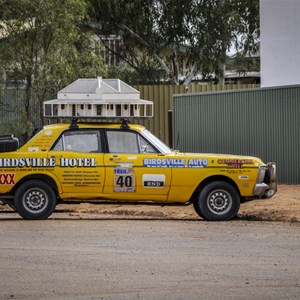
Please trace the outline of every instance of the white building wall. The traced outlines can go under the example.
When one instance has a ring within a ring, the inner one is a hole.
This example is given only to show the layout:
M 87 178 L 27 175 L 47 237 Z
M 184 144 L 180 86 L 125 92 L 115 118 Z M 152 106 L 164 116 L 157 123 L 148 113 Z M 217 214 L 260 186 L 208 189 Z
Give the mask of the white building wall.
M 300 0 L 260 0 L 260 19 L 261 41 L 260 47 L 261 51 L 261 86 L 264 87 L 278 86 L 300 84 Z

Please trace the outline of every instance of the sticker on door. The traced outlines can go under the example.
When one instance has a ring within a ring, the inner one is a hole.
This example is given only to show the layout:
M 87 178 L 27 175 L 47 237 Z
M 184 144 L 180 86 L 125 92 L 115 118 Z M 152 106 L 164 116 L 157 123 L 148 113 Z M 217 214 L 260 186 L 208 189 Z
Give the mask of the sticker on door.
M 114 169 L 114 192 L 135 192 L 135 174 L 133 169 L 131 168 L 117 167 L 115 168 Z
M 142 180 L 144 189 L 145 188 L 163 188 L 165 187 L 165 183 L 166 179 L 164 174 L 143 174 Z

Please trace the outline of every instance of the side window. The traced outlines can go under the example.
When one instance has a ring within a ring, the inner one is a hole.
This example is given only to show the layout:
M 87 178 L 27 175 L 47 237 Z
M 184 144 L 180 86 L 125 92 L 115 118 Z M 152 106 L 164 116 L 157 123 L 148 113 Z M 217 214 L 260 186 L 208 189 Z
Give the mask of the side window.
M 57 142 L 52 150 L 57 151 L 70 151 L 88 153 L 94 152 L 92 153 L 102 152 L 100 146 L 100 132 L 92 130 L 77 130 L 75 131 L 70 131 L 63 134 Z
M 136 133 L 129 131 L 109 131 L 109 130 L 105 133 L 107 133 L 108 149 L 110 153 L 131 153 L 135 154 L 140 153 L 156 153 L 155 149 L 146 141 L 140 136 Z
M 141 153 L 157 153 L 157 152 L 149 143 L 139 136 L 140 147 L 141 149 Z

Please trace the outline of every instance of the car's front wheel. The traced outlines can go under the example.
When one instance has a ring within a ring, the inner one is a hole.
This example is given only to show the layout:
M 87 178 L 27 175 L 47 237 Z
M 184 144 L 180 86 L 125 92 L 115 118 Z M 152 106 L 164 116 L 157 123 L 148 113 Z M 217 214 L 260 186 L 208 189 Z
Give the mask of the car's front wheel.
M 229 220 L 236 216 L 240 206 L 240 198 L 239 194 L 235 188 L 230 184 L 226 182 L 222 181 L 216 181 L 210 183 L 203 188 L 194 203 L 194 207 L 197 213 L 203 218 L 207 220 L 216 221 L 224 221 Z
M 39 180 L 29 180 L 22 184 L 17 190 L 15 194 L 15 200 L 14 204 L 17 211 L 23 218 L 32 220 L 45 219 L 49 217 L 53 212 L 56 206 L 56 196 L 54 191 L 48 184 L 43 181 Z

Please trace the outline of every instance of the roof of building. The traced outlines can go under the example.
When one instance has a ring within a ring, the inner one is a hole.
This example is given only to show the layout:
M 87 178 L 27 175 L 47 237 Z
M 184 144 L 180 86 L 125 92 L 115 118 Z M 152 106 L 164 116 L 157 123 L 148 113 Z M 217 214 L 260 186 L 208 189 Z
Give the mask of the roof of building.
M 62 100 L 66 99 L 71 100 L 99 100 L 105 102 L 108 100 L 110 101 L 135 100 L 139 100 L 140 96 L 140 92 L 119 79 L 103 79 L 101 76 L 96 78 L 88 78 L 78 79 L 69 85 L 58 92 L 57 96 L 58 100 Z

